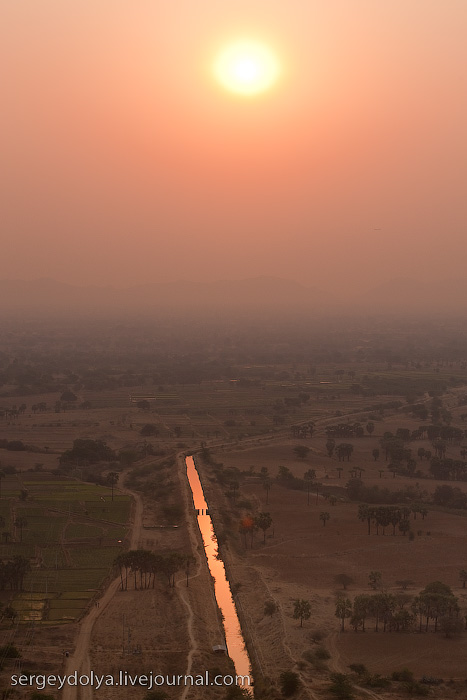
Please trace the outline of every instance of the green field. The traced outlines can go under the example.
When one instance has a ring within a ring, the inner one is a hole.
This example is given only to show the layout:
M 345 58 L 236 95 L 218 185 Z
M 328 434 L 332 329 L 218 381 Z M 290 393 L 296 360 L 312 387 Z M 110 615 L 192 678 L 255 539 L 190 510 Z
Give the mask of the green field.
M 7 475 L 3 480 L 0 507 L 0 515 L 4 522 L 0 544 L 0 559 L 5 561 L 19 555 L 28 559 L 31 567 L 24 580 L 22 593 L 3 591 L 2 600 L 4 605 L 10 604 L 17 612 L 20 621 L 69 621 L 78 619 L 110 573 L 113 561 L 122 549 L 132 500 L 127 496 L 116 493 L 112 502 L 109 488 L 88 484 L 64 477 L 60 478 L 44 473 Z

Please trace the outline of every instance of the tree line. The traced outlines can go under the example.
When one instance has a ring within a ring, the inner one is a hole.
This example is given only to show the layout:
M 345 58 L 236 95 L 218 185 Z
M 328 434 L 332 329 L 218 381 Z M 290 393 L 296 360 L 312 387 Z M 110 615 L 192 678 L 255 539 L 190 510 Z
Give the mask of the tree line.
M 373 621 L 374 632 L 408 632 L 416 629 L 419 633 L 431 631 L 436 632 L 443 631 L 448 637 L 461 632 L 467 625 L 467 616 L 464 623 L 460 618 L 461 613 L 457 598 L 453 593 L 450 586 L 438 581 L 429 584 L 415 597 L 403 593 L 395 594 L 384 592 L 357 595 L 352 601 L 347 597 L 339 596 L 336 602 L 335 615 L 341 622 L 341 631 L 345 630 L 345 620 L 348 619 L 355 632 L 366 632 L 366 623 L 369 618 Z
M 371 535 L 371 525 L 375 526 L 377 536 L 381 527 L 382 535 L 385 535 L 385 529 L 391 525 L 393 529 L 392 535 L 396 536 L 396 526 L 404 537 L 410 530 L 410 515 L 414 514 L 414 520 L 419 513 L 423 520 L 428 514 L 428 510 L 421 504 L 415 504 L 410 507 L 404 506 L 400 507 L 396 506 L 386 506 L 372 507 L 365 504 L 359 505 L 357 517 L 361 521 L 367 523 L 368 529 L 368 535 Z
M 133 581 L 134 590 L 141 590 L 155 587 L 155 578 L 159 573 L 166 578 L 170 587 L 175 587 L 175 574 L 182 569 L 185 570 L 187 585 L 190 567 L 194 561 L 192 556 L 178 551 L 172 551 L 162 554 L 143 549 L 126 551 L 118 555 L 114 561 L 114 566 L 119 570 L 121 581 L 121 590 L 128 590 L 128 581 Z

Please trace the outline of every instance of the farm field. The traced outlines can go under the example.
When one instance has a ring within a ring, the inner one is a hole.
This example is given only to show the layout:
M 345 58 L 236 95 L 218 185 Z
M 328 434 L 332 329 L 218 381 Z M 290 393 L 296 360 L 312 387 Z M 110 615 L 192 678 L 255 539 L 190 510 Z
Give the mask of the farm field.
M 26 397 L 12 395 L 12 387 L 4 386 L 5 419 L 0 424 L 0 457 L 5 474 L 1 481 L 0 514 L 5 523 L 0 540 L 0 558 L 25 557 L 32 563 L 20 593 L 4 589 L 2 603 L 12 603 L 24 633 L 38 625 L 44 630 L 72 628 L 93 605 L 110 572 L 113 560 L 123 550 L 131 500 L 103 485 L 109 469 L 126 470 L 122 484 L 141 495 L 143 513 L 140 545 L 156 552 L 187 547 L 186 514 L 181 504 L 175 453 L 211 451 L 214 461 L 234 475 L 233 481 L 218 484 L 216 472 L 208 464 L 202 467 L 206 490 L 221 542 L 227 543 L 226 562 L 256 668 L 276 683 L 280 671 L 294 669 L 312 692 L 325 696 L 330 671 L 348 673 L 348 664 L 364 663 L 371 673 L 389 674 L 408 665 L 419 677 L 428 671 L 430 654 L 436 653 L 440 669 L 455 679 L 461 678 L 459 660 L 467 650 L 464 635 L 451 640 L 430 629 L 428 633 L 376 631 L 370 615 L 365 632 L 353 629 L 348 618 L 343 633 L 334 612 L 339 589 L 334 578 L 343 572 L 352 579 L 345 594 L 350 599 L 372 592 L 367 579 L 371 571 L 381 572 L 381 590 L 395 596 L 401 594 L 400 578 L 410 581 L 403 593 L 412 600 L 430 581 L 441 580 L 456 594 L 462 613 L 467 604 L 459 575 L 466 513 L 428 504 L 428 514 L 410 514 L 410 532 L 367 530 L 367 523 L 358 519 L 359 502 L 349 500 L 346 484 L 357 477 L 367 489 L 410 491 L 415 499 L 429 503 L 437 486 L 450 482 L 432 479 L 430 460 L 417 454 L 434 448 L 425 431 L 408 443 L 415 460 L 412 476 L 394 471 L 380 444 L 385 434 L 401 429 L 414 433 L 431 420 L 421 416 L 442 385 L 443 410 L 453 425 L 460 427 L 465 419 L 463 397 L 467 371 L 461 363 L 389 366 L 389 362 L 323 362 L 314 368 L 307 362 L 280 361 L 268 364 L 243 364 L 232 369 L 232 378 L 160 386 L 157 381 L 99 391 L 73 386 L 77 401 L 61 402 L 59 391 Z M 176 591 L 169 592 L 161 575 L 153 592 L 118 593 L 108 609 L 100 614 L 90 646 L 95 663 L 103 670 L 112 667 L 114 650 L 121 647 L 121 601 L 128 601 L 138 624 L 132 631 L 146 654 L 157 654 L 141 601 L 150 606 L 151 624 L 157 627 L 163 610 L 166 625 L 173 608 L 180 617 L 177 628 L 158 629 L 161 639 L 168 634 L 171 663 L 188 648 L 185 608 Z M 78 440 L 100 441 L 113 450 L 112 462 L 93 463 L 75 454 L 69 462 L 59 459 Z M 257 533 L 247 547 L 238 532 L 241 517 L 269 511 L 274 525 L 265 534 Z M 327 428 L 358 423 L 362 428 L 358 436 L 336 438 L 335 447 L 329 455 Z M 211 640 L 218 634 L 209 620 L 198 642 L 208 666 Z M 292 616 L 296 599 L 310 600 L 312 615 L 301 624 Z M 317 636 L 332 658 L 319 666 L 314 656 Z M 194 604 L 202 611 L 205 592 L 200 579 L 193 583 Z M 449 440 L 444 458 L 458 460 L 461 443 Z M 289 486 L 287 479 L 300 483 L 310 469 L 315 473 L 309 489 Z M 339 455 L 338 442 L 353 443 L 350 456 Z M 277 606 L 278 615 L 266 616 L 263 605 L 269 600 Z M 5 441 L 20 441 L 25 449 L 6 449 Z M 312 437 L 301 434 L 303 425 L 313 425 Z M 139 394 L 151 397 L 147 404 L 134 403 Z M 27 407 L 20 413 L 7 409 L 24 403 Z M 266 492 L 262 471 L 267 470 L 270 486 Z M 4 634 L 9 634 L 9 620 L 3 620 Z M 455 485 L 466 492 L 465 481 Z M 105 642 L 110 629 L 115 638 Z M 179 585 L 185 587 L 181 571 Z
M 17 613 L 19 622 L 34 620 L 43 623 L 74 621 L 80 617 L 92 598 L 98 593 L 104 580 L 110 573 L 114 559 L 123 548 L 131 502 L 128 496 L 116 493 L 112 502 L 109 487 L 93 485 L 65 477 L 59 477 L 46 473 L 21 472 L 3 476 L 0 513 L 3 520 L 0 559 L 9 560 L 19 556 L 30 561 L 30 569 L 24 577 L 22 593 L 14 594 L 4 588 L 1 595 L 3 604 L 9 603 Z

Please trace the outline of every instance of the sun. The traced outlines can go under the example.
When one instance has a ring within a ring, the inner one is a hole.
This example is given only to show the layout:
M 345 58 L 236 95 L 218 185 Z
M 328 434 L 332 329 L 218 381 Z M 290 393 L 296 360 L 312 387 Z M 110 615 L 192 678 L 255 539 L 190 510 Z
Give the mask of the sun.
M 246 39 L 241 39 L 229 45 L 220 52 L 214 63 L 214 73 L 217 79 L 223 87 L 230 91 L 247 97 L 257 95 L 270 89 L 278 79 L 280 71 L 279 63 L 274 53 L 265 45 L 257 41 Z

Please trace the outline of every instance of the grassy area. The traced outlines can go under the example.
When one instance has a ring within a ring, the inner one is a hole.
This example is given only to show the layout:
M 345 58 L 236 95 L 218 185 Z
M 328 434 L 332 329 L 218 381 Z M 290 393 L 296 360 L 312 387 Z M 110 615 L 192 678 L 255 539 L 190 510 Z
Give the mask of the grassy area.
M 18 613 L 20 621 L 67 621 L 78 618 L 110 572 L 113 560 L 121 550 L 132 503 L 129 497 L 117 493 L 111 501 L 108 488 L 79 482 L 65 477 L 58 478 L 46 473 L 28 474 L 10 475 L 4 479 L 0 511 L 5 523 L 0 544 L 0 558 L 5 559 L 20 556 L 30 559 L 31 569 L 24 581 L 24 590 L 9 601 Z M 26 499 L 20 495 L 22 489 L 27 491 Z

